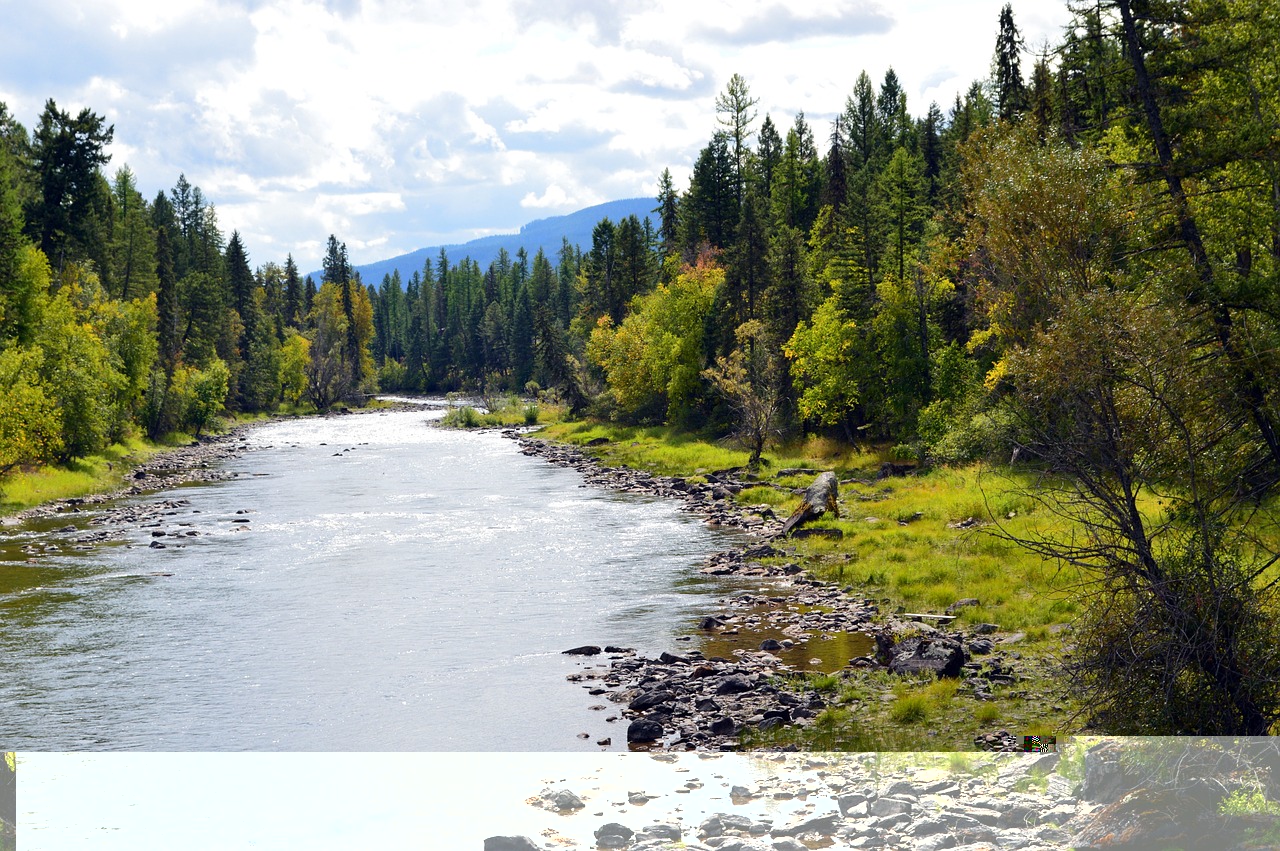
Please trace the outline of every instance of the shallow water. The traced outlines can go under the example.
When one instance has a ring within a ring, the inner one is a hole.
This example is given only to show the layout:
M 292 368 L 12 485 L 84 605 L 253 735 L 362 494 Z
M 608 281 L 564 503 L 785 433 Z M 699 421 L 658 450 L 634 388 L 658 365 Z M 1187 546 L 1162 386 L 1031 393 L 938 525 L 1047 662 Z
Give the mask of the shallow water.
M 651 653 L 690 646 L 674 642 L 692 619 L 732 585 L 697 574 L 700 558 L 734 542 L 666 501 L 582 487 L 579 474 L 521 455 L 515 442 L 496 435 L 437 430 L 427 423 L 440 412 L 423 410 L 274 422 L 249 433 L 250 452 L 228 464 L 240 477 L 134 498 L 187 500 L 156 528 L 132 528 L 125 543 L 72 550 L 64 519 L 0 532 L 0 548 L 29 560 L 0 560 L 0 742 L 18 750 L 595 750 L 604 736 L 625 747 L 625 728 L 586 708 L 597 700 L 564 678 L 586 663 L 559 651 L 583 644 L 620 644 Z M 151 549 L 152 531 L 166 531 L 167 549 Z
M 270 851 L 362 849 L 479 849 L 485 836 L 526 835 L 538 842 L 568 840 L 582 847 L 594 847 L 592 832 L 606 822 L 621 822 L 635 831 L 654 823 L 676 824 L 690 840 L 705 817 L 724 811 L 785 826 L 806 817 L 836 812 L 835 801 L 821 791 L 802 797 L 775 798 L 768 792 L 748 800 L 731 798 L 731 786 L 775 787 L 779 777 L 820 790 L 812 772 L 747 754 L 646 756 L 638 754 L 134 754 L 20 754 L 19 842 L 25 851 L 65 851 L 89 847 L 102 851 L 181 847 L 193 851 Z M 527 801 L 544 789 L 570 789 L 584 801 L 586 808 L 562 815 L 531 806 Z M 628 792 L 643 792 L 652 799 L 638 806 L 628 803 Z

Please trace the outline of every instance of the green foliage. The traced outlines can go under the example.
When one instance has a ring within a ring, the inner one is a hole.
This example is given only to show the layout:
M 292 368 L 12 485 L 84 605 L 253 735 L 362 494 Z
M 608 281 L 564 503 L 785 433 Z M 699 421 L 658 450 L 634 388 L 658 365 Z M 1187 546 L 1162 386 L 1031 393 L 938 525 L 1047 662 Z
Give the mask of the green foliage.
M 1267 798 L 1260 789 L 1239 789 L 1234 791 L 1219 804 L 1219 812 L 1224 815 L 1237 816 L 1245 816 L 1261 814 L 1270 815 L 1280 815 L 1280 803 Z
M 837 298 L 833 296 L 825 301 L 814 314 L 810 323 L 802 323 L 783 347 L 783 352 L 791 362 L 792 376 L 801 391 L 798 402 L 800 412 L 805 417 L 827 425 L 842 422 L 859 398 L 859 381 L 861 370 L 857 360 L 861 351 L 860 340 L 856 326 L 840 306 Z
M 708 260 L 701 260 L 698 265 L 684 268 L 670 283 L 661 284 L 650 294 L 638 297 L 632 302 L 631 312 L 619 327 L 605 317 L 600 320 L 587 345 L 587 355 L 606 375 L 609 391 L 624 414 L 637 418 L 663 411 L 671 422 L 682 422 L 691 416 L 702 390 L 700 375 L 703 358 L 705 325 L 724 280 L 724 270 Z
M 55 402 L 47 393 L 41 374 L 42 350 L 15 348 L 0 351 L 0 474 L 18 465 L 46 462 L 53 459 L 62 448 L 61 419 Z
M 296 405 L 301 402 L 307 391 L 308 383 L 307 369 L 310 362 L 311 341 L 293 329 L 288 329 L 280 351 L 278 377 L 281 397 L 287 404 Z
M 90 324 L 82 319 L 82 311 L 71 299 L 83 295 L 78 286 L 72 285 L 61 290 L 47 304 L 36 342 L 43 353 L 40 367 L 42 380 L 61 417 L 60 460 L 89 454 L 105 446 L 110 436 L 117 433 L 121 424 L 118 402 L 126 391 L 126 378 L 113 367 L 111 354 L 105 342 Z
M 183 426 L 192 429 L 196 436 L 216 422 L 217 417 L 224 409 L 229 387 L 230 372 L 226 364 L 219 359 L 215 359 L 202 369 L 183 367 L 175 371 L 173 379 L 173 392 L 178 396 L 178 407 L 183 413 L 182 418 Z

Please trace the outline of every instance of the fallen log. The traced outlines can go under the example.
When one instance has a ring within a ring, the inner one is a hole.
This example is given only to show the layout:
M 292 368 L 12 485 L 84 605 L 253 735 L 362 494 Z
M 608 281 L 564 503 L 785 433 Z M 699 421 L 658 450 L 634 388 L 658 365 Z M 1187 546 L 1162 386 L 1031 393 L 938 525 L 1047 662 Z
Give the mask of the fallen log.
M 782 534 L 786 536 L 799 526 L 818 518 L 829 510 L 833 516 L 838 517 L 837 499 L 838 495 L 838 480 L 833 472 L 828 471 L 820 474 L 806 490 L 800 505 L 783 525 Z

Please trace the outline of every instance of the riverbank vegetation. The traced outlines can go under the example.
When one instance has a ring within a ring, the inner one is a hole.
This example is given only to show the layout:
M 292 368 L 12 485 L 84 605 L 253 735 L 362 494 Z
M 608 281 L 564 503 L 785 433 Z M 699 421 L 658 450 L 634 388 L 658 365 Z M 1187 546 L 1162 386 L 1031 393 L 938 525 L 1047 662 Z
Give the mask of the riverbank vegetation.
M 992 73 L 944 107 L 913 108 L 895 71 L 858 75 L 844 104 L 814 104 L 837 117 L 817 130 L 805 116 L 760 116 L 746 76 L 733 75 L 706 116 L 712 134 L 682 191 L 664 169 L 652 219 L 601 220 L 588 247 L 499 257 L 488 269 L 441 254 L 418 271 L 365 284 L 330 235 L 321 283 L 301 279 L 291 258 L 251 268 L 239 234 L 223 239 L 213 208 L 185 178 L 147 203 L 126 166 L 109 181 L 102 173 L 113 129 L 88 109 L 72 117 L 50 101 L 31 135 L 0 108 L 0 470 L 82 458 L 136 432 L 201 431 L 224 409 L 243 413 L 306 400 L 320 409 L 385 391 L 520 393 L 606 427 L 617 461 L 663 470 L 740 467 L 766 476 L 791 464 L 862 472 L 869 457 L 914 467 L 916 477 L 890 493 L 854 486 L 860 517 L 822 521 L 846 534 L 840 545 L 806 542 L 819 573 L 846 574 L 909 605 L 943 606 L 945 597 L 982 589 L 981 614 L 1025 630 L 1029 643 L 1070 620 L 1074 649 L 1057 673 L 1095 722 L 1114 732 L 1265 734 L 1280 720 L 1280 534 L 1274 507 L 1280 475 L 1280 287 L 1280 87 L 1275 60 L 1280 18 L 1264 0 L 1113 0 L 1077 9 L 1058 42 L 1028 53 L 1008 5 L 996 23 Z M 1071 586 L 1067 597 L 1042 592 L 1051 575 Z M 965 514 L 986 531 L 949 530 Z M 979 463 L 1004 484 L 979 487 Z M 765 483 L 750 498 L 780 499 Z

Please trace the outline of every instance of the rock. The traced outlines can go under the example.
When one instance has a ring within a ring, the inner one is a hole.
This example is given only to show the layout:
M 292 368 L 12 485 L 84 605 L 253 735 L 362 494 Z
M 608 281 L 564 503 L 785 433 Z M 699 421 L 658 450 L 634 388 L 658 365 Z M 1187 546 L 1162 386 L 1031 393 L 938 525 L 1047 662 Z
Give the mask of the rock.
M 766 639 L 760 643 L 759 649 L 763 651 L 773 651 L 782 649 L 782 644 L 778 641 L 774 639 Z
M 563 812 L 585 808 L 585 805 L 577 795 L 568 789 L 563 789 L 551 794 L 549 799 L 544 796 L 544 800 L 547 800 L 551 807 L 558 811 Z
M 859 793 L 852 793 L 839 796 L 837 799 L 837 805 L 842 816 L 847 817 L 854 817 L 862 815 L 866 813 L 866 809 L 867 796 Z
M 709 728 L 711 734 L 717 736 L 732 736 L 736 731 L 736 724 L 731 718 L 723 717 L 712 722 Z
M 664 734 L 663 726 L 655 721 L 648 719 L 636 719 L 629 724 L 627 731 L 627 742 L 632 743 L 648 743 L 660 740 Z
M 644 828 L 639 832 L 638 837 L 666 840 L 669 841 L 679 841 L 683 835 L 681 829 L 678 825 L 668 824 L 654 824 Z
M 963 648 L 957 640 L 946 638 L 914 638 L 903 641 L 894 648 L 894 655 L 889 667 L 894 673 L 903 674 L 931 671 L 939 677 L 958 677 L 962 671 L 965 660 Z
M 778 839 L 773 842 L 772 847 L 775 851 L 809 851 L 808 847 L 799 842 L 794 839 L 788 837 Z
M 1141 782 L 1141 778 L 1128 773 L 1120 762 L 1121 744 L 1108 741 L 1092 746 L 1085 754 L 1084 778 L 1081 793 L 1082 800 L 1106 804 L 1114 802 L 1130 791 L 1137 788 Z
M 974 607 L 982 605 L 977 598 L 964 598 L 954 602 L 945 609 L 947 614 L 952 614 L 958 609 L 966 607 Z
M 635 711 L 644 711 L 664 703 L 674 700 L 675 696 L 672 692 L 665 690 L 655 690 L 649 692 L 643 693 L 628 704 L 628 709 Z
M 804 834 L 817 834 L 823 836 L 830 836 L 836 833 L 842 819 L 838 814 L 830 814 L 817 817 L 810 818 L 787 827 L 773 830 L 773 835 L 783 837 L 794 837 Z
M 909 816 L 913 809 L 913 803 L 904 799 L 887 797 L 880 797 L 870 803 L 868 809 L 870 815 L 881 817 L 903 814 Z
M 1192 806 L 1174 791 L 1141 789 L 1130 793 L 1083 819 L 1070 843 L 1079 851 L 1099 851 L 1103 849 L 1159 849 L 1189 846 L 1199 848 L 1213 819 L 1200 806 Z M 1226 848 L 1226 842 L 1215 847 Z
M 543 851 L 540 847 L 527 837 L 523 836 L 495 836 L 484 839 L 484 851 Z
M 838 517 L 838 480 L 832 471 L 821 473 L 806 490 L 800 505 L 783 525 L 782 532 L 784 536 L 789 535 L 795 528 L 816 519 L 829 511 L 833 516 Z
M 601 654 L 601 647 L 593 645 L 583 645 L 562 652 L 562 655 L 578 655 L 591 656 Z
M 739 694 L 752 691 L 755 687 L 753 683 L 744 677 L 740 676 L 729 676 L 722 680 L 715 688 L 715 694 L 720 695 Z
M 915 471 L 915 466 L 911 464 L 897 464 L 890 462 L 884 462 L 881 466 L 875 478 L 879 480 L 891 477 L 898 477 L 907 475 Z
M 595 830 L 593 834 L 597 840 L 607 837 L 619 837 L 625 840 L 629 840 L 635 835 L 633 830 L 619 823 L 611 822 L 603 825 L 599 828 Z

